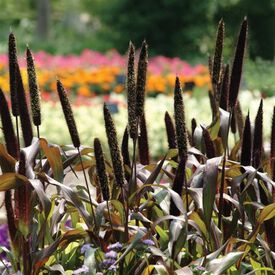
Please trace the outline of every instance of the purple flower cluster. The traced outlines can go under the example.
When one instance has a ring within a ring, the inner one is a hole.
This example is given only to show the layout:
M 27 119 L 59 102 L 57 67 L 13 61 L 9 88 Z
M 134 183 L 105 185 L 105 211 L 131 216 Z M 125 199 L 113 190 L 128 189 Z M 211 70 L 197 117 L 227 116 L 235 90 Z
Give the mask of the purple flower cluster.
M 122 249 L 122 244 L 118 242 L 117 243 L 109 245 L 107 248 L 108 251 L 105 254 L 105 258 L 102 263 L 102 266 L 104 269 L 108 269 L 110 271 L 115 272 L 116 270 L 116 266 L 114 265 L 117 259 L 118 255 L 118 253 L 116 253 Z
M 10 247 L 9 243 L 8 228 L 7 224 L 2 224 L 4 225 L 0 225 L 0 245 L 5 247 L 9 249 Z
M 89 268 L 85 265 L 84 265 L 80 268 L 79 268 L 72 273 L 75 274 L 83 274 L 81 273 L 86 274 L 89 272 Z
M 143 243 L 144 244 L 148 246 L 155 246 L 155 244 L 153 240 L 149 239 L 146 239 L 142 241 Z

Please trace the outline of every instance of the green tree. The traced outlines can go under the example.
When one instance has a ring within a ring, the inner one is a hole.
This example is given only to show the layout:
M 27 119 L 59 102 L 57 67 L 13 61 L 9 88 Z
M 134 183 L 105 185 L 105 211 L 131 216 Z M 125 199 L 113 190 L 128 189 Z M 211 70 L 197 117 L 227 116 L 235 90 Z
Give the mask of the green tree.
M 93 12 L 98 15 L 103 25 L 103 31 L 108 35 L 108 39 L 113 41 L 114 45 L 119 51 L 124 53 L 130 39 L 137 45 L 140 45 L 142 40 L 146 39 L 150 47 L 150 54 L 160 54 L 168 56 L 180 56 L 188 54 L 194 54 L 198 55 L 201 51 L 201 44 L 211 27 L 211 16 L 209 11 L 211 6 L 208 1 L 195 0 L 191 1 L 181 0 L 148 0 L 144 1 L 136 0 L 116 0 L 112 1 L 102 0 L 94 0 L 94 5 L 90 6 Z M 87 4 L 92 2 L 86 0 Z

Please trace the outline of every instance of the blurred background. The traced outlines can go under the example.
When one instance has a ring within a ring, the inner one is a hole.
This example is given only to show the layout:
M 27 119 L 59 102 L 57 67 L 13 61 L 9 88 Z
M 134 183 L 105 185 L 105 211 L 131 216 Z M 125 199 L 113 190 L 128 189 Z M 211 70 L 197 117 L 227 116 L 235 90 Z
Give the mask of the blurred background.
M 214 44 L 213 42 L 218 21 L 223 18 L 226 24 L 226 30 L 227 40 L 225 44 L 225 56 L 231 55 L 233 38 L 235 38 L 240 22 L 246 14 L 249 20 L 249 57 L 254 60 L 260 58 L 267 60 L 274 60 L 275 40 L 275 0 L 229 0 L 225 1 L 207 0 L 180 1 L 176 0 L 149 0 L 145 1 L 133 0 L 6 0 L 0 0 L 1 5 L 0 16 L 0 52 L 6 52 L 6 40 L 10 27 L 20 38 L 18 42 L 21 49 L 26 43 L 30 44 L 34 51 L 41 50 L 56 54 L 81 53 L 86 47 L 103 52 L 113 48 L 117 49 L 121 53 L 125 53 L 129 40 L 139 44 L 145 38 L 150 46 L 150 55 L 163 55 L 171 57 L 178 56 L 190 61 L 205 60 L 205 56 L 212 51 Z

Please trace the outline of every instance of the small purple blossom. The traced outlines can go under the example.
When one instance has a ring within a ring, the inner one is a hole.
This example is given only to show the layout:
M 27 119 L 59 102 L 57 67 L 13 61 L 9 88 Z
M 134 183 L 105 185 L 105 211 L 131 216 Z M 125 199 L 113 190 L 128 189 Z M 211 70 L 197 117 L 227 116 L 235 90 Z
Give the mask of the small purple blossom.
M 69 218 L 69 220 L 66 220 L 65 225 L 65 226 L 67 229 L 71 229 L 72 227 L 72 222 Z
M 153 242 L 151 239 L 145 239 L 144 241 L 143 239 L 143 244 L 150 246 L 155 246 L 154 240 Z
M 196 266 L 196 270 L 203 271 L 207 270 L 204 268 L 206 267 L 201 266 Z
M 82 253 L 80 254 L 85 254 L 87 250 L 89 250 L 91 248 L 91 244 L 84 244 L 81 248 L 80 252 Z
M 89 272 L 89 268 L 85 265 L 82 266 L 82 267 L 74 271 L 73 274 L 83 274 L 81 273 L 87 274 Z
M 112 250 L 110 251 L 105 254 L 105 258 L 109 258 L 116 259 L 117 257 L 117 252 L 116 252 Z
M 116 266 L 112 265 L 107 269 L 110 271 L 115 272 L 116 270 Z
M 102 265 L 106 267 L 108 267 L 112 265 L 116 262 L 115 259 L 105 259 L 104 261 L 103 259 Z
M 115 242 L 117 243 L 112 244 L 107 247 L 108 251 L 113 250 L 117 250 L 118 251 L 122 249 L 122 244 L 119 242 Z

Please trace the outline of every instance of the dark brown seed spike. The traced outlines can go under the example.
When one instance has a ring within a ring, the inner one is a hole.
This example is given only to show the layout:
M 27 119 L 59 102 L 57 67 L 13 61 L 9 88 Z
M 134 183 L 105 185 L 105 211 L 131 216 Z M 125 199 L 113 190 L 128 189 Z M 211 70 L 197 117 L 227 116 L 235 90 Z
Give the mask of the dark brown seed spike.
M 16 74 L 17 68 L 16 68 L 18 64 L 17 58 L 16 41 L 15 37 L 13 33 L 10 33 L 9 38 L 8 54 L 9 58 L 9 66 L 10 86 L 10 92 L 11 98 L 12 112 L 13 116 L 19 116 L 19 111 L 17 93 Z
M 127 126 L 124 132 L 121 148 L 122 155 L 124 164 L 129 166 L 129 168 L 131 164 L 130 159 L 128 144 L 129 142 L 129 136 Z
M 75 148 L 79 148 L 80 146 L 80 140 L 76 125 L 71 107 L 67 94 L 62 84 L 58 79 L 57 81 L 57 89 L 59 97 L 62 107 L 65 118 L 70 134 L 73 144 Z
M 114 173 L 115 177 L 116 183 L 118 186 L 122 187 L 125 182 L 125 175 L 122 158 L 120 150 L 118 143 L 117 134 L 113 120 L 109 111 L 105 103 L 103 108 L 104 114 L 105 128 L 108 141 L 109 148 L 111 156 Z
M 134 46 L 130 41 L 129 45 L 128 56 L 128 61 L 127 82 L 127 93 L 128 113 L 128 120 L 129 132 L 130 136 L 133 140 L 137 138 L 137 128 L 136 107 L 136 93 L 135 72 L 135 51 Z
M 146 41 L 143 41 L 140 53 L 138 65 L 137 81 L 136 92 L 136 98 L 137 102 L 136 109 L 136 113 L 137 117 L 141 117 L 143 115 L 144 111 L 145 92 L 146 84 L 146 79 L 148 60 L 148 47 Z
M 140 118 L 140 133 L 138 139 L 138 146 L 140 162 L 143 165 L 148 165 L 150 162 L 150 158 L 149 147 L 147 129 L 145 115 L 144 113 Z
M 176 149 L 177 147 L 176 135 L 175 130 L 174 124 L 171 117 L 167 111 L 166 110 L 165 117 L 165 123 L 167 136 L 168 144 L 169 149 Z
M 15 133 L 13 126 L 11 117 L 7 102 L 3 92 L 0 87 L 0 113 L 2 124 L 2 129 L 4 136 L 5 141 L 7 150 L 10 155 L 17 159 L 17 154 L 18 150 L 17 145 L 17 141 Z
M 236 125 L 236 114 L 235 107 L 232 111 L 231 122 L 230 120 L 231 125 L 230 125 L 232 133 L 235 134 L 236 134 L 237 130 Z
M 17 91 L 17 95 L 19 111 L 21 126 L 24 142 L 25 146 L 29 146 L 32 142 L 33 136 L 32 126 L 28 107 L 27 100 L 23 83 L 19 66 L 17 63 L 16 70 L 16 77 Z
M 40 97 L 40 93 L 37 81 L 37 78 L 35 68 L 34 60 L 31 52 L 29 48 L 28 47 L 26 52 L 27 62 L 27 69 L 29 86 L 32 114 L 33 122 L 35 126 L 40 126 L 41 124 L 41 114 Z
M 179 165 L 177 169 L 176 175 L 174 180 L 172 190 L 176 192 L 180 197 L 182 197 L 182 193 L 185 181 L 185 167 L 187 159 L 187 155 L 183 155 L 183 156 L 180 160 Z M 176 216 L 180 215 L 180 211 L 179 210 L 176 206 L 173 200 L 171 200 L 170 207 L 170 215 L 172 215 Z
M 252 162 L 252 166 L 257 169 L 260 168 L 263 150 L 263 101 L 262 98 L 258 109 L 258 111 L 255 120 L 254 130 L 253 141 L 253 145 Z
M 244 121 L 241 105 L 238 99 L 237 102 L 237 103 L 235 107 L 235 112 L 236 122 L 240 138 L 242 137 L 244 125 Z
M 215 50 L 213 64 L 212 81 L 214 85 L 218 85 L 218 84 L 220 81 L 220 74 L 222 62 L 222 55 L 224 39 L 224 23 L 222 19 L 221 19 L 218 25 L 217 33 Z
M 221 88 L 220 95 L 220 107 L 226 111 L 228 110 L 228 105 L 229 87 L 229 65 L 226 65 L 223 76 Z
M 241 165 L 247 166 L 251 165 L 251 125 L 250 123 L 249 112 L 246 118 L 242 137 L 242 141 L 241 156 Z
M 176 79 L 174 94 L 174 111 L 175 121 L 176 131 L 177 141 L 179 152 L 179 157 L 181 158 L 187 155 L 187 134 L 185 121 L 184 102 L 183 104 L 182 92 L 179 79 L 177 76 Z
M 242 72 L 243 62 L 244 60 L 247 37 L 248 26 L 247 19 L 245 18 L 241 26 L 235 53 L 231 74 L 230 80 L 229 95 L 229 104 L 230 108 L 232 108 L 236 105 L 239 90 Z
M 204 139 L 206 155 L 208 159 L 216 157 L 216 152 L 214 144 L 208 131 L 208 130 L 202 127 L 203 131 L 203 139 Z
M 104 157 L 101 144 L 99 139 L 95 137 L 94 142 L 94 152 L 96 161 L 96 165 L 97 173 L 99 179 L 102 195 L 104 200 L 107 201 L 110 199 L 109 182 L 108 176 L 106 172 L 106 169 Z

